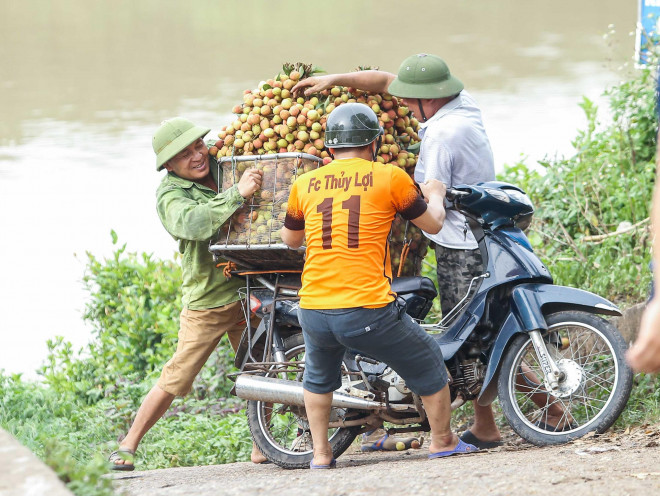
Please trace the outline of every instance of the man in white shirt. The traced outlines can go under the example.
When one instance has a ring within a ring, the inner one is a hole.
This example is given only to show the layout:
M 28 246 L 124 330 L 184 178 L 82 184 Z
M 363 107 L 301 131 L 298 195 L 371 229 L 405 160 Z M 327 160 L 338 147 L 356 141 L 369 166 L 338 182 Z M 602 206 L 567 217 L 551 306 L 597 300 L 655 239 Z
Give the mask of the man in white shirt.
M 462 184 L 472 184 L 494 180 L 495 175 L 492 151 L 481 117 L 481 112 L 475 101 L 463 88 L 463 83 L 452 75 L 446 63 L 436 55 L 418 54 L 407 58 L 401 65 L 397 77 L 392 79 L 386 90 L 394 95 L 401 97 L 420 122 L 421 145 L 414 178 L 419 184 L 431 178 L 438 179 L 450 187 Z M 472 279 L 483 272 L 482 258 L 477 243 L 462 214 L 455 210 L 447 209 L 445 224 L 438 234 L 423 233 L 435 244 L 437 278 L 443 316 L 447 315 L 467 294 Z M 461 436 L 465 441 L 486 449 L 501 445 L 501 435 L 497 427 L 491 406 L 480 406 L 475 399 L 473 403 L 475 414 L 474 425 Z M 477 289 L 474 284 L 471 294 Z

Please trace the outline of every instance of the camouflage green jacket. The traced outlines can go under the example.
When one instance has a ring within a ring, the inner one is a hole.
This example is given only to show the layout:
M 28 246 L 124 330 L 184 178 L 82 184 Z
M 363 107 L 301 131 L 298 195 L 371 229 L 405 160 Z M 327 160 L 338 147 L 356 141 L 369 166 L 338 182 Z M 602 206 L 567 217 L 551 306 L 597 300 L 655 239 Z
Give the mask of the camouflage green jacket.
M 179 242 L 179 251 L 182 255 L 182 264 L 183 280 L 182 289 L 184 306 L 193 310 L 209 309 L 225 305 L 239 299 L 238 290 L 244 283 L 239 279 L 226 280 L 221 270 L 215 267 L 212 255 L 208 250 L 209 242 L 216 234 L 224 222 L 243 204 L 244 200 L 235 186 L 219 194 L 205 186 L 179 177 L 169 172 L 163 179 L 157 190 L 157 211 L 164 228 Z M 212 161 L 211 169 L 217 185 L 223 183 L 218 177 L 217 168 Z

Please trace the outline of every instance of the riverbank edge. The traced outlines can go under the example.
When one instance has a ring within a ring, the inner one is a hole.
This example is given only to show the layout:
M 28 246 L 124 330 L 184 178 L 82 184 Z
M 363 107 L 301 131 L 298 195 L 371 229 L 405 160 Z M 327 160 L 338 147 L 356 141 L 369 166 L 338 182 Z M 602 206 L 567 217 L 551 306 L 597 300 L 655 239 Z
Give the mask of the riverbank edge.
M 73 495 L 53 471 L 33 454 L 30 450 L 21 444 L 7 432 L 0 428 L 0 467 L 3 467 L 3 475 L 0 479 L 0 495 L 5 496 L 69 496 Z

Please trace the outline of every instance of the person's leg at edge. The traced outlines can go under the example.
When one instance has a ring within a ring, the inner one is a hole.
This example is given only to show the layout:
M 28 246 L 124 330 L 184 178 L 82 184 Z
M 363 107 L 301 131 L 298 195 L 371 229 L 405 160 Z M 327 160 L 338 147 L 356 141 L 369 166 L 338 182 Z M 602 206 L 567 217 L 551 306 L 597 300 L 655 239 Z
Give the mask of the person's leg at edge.
M 429 452 L 434 453 L 454 450 L 458 444 L 459 440 L 457 435 L 452 432 L 450 425 L 451 410 L 449 386 L 445 385 L 442 389 L 433 394 L 421 397 L 431 429 L 431 442 L 429 448 Z
M 170 406 L 175 396 L 161 389 L 159 386 L 155 385 L 149 392 L 143 401 L 137 412 L 136 417 L 127 434 L 120 444 L 120 449 L 127 449 L 135 452 L 141 440 L 151 428 L 164 414 Z M 123 460 L 118 460 L 114 463 L 118 465 L 128 463 Z
M 321 394 L 314 393 L 304 389 L 304 399 L 306 411 L 313 442 L 313 463 L 316 465 L 326 465 L 330 464 L 333 458 L 332 449 L 327 437 L 329 425 L 329 419 L 331 410 L 332 396 L 332 392 Z
M 482 273 L 483 265 L 480 250 L 459 250 L 447 248 L 440 245 L 436 245 L 437 274 L 443 315 L 447 315 L 452 308 L 464 297 L 468 290 L 472 278 Z M 475 399 L 473 403 L 474 415 L 474 422 L 470 429 L 473 435 L 482 441 L 501 441 L 501 434 L 495 420 L 492 406 L 480 406 Z
M 469 431 L 479 440 L 489 442 L 496 442 L 501 440 L 501 434 L 495 421 L 493 409 L 491 405 L 481 406 L 477 403 L 477 400 L 473 400 L 474 417 L 474 421 Z

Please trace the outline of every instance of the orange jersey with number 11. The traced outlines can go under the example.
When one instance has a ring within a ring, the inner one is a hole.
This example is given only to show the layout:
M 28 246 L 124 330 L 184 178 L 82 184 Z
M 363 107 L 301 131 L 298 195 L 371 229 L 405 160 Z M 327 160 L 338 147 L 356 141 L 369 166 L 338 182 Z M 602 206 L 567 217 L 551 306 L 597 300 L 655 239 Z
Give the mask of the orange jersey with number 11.
M 322 168 L 306 173 L 296 180 L 290 191 L 285 227 L 292 230 L 305 230 L 306 246 L 306 260 L 302 276 L 302 287 L 299 293 L 301 309 L 329 309 L 363 307 L 374 308 L 384 306 L 394 299 L 390 284 L 392 278 L 388 239 L 391 226 L 397 212 L 407 219 L 413 219 L 424 213 L 427 207 L 411 178 L 402 170 L 393 166 L 356 158 L 334 161 Z

